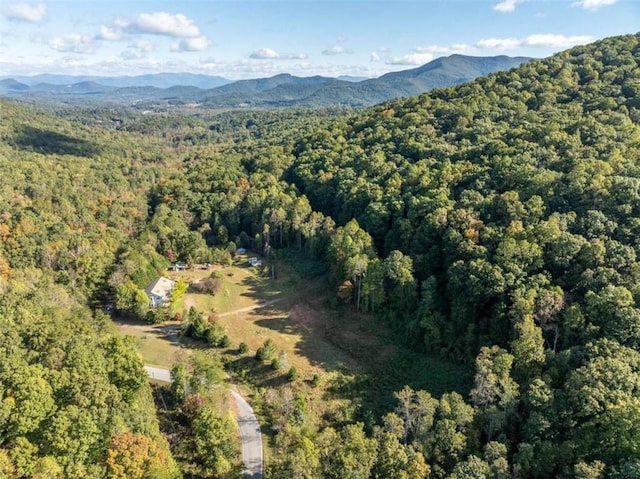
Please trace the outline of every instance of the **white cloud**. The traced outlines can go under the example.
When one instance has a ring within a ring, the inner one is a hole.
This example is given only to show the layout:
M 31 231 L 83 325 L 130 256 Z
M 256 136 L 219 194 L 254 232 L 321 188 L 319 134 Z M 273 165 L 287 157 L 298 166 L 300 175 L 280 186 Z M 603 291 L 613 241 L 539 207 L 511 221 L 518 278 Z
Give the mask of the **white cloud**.
M 515 12 L 516 4 L 521 3 L 525 0 L 504 0 L 498 3 L 493 6 L 493 10 L 497 11 L 501 13 L 510 13 Z
M 344 46 L 348 39 L 346 36 L 341 35 L 336 38 L 335 44 L 331 46 L 324 49 L 321 54 L 331 56 L 346 54 L 352 54 L 354 51 Z
M 202 51 L 208 49 L 211 43 L 205 36 L 199 36 L 199 37 L 183 39 L 177 42 L 172 45 L 171 50 L 175 52 L 191 52 Z
M 46 33 L 45 33 L 44 29 L 38 29 L 35 31 L 30 33 L 29 36 L 29 40 L 34 43 L 44 44 L 48 44 L 49 42 L 50 37 L 51 36 Z
M 322 51 L 322 54 L 331 56 L 345 54 L 351 54 L 354 52 L 351 50 L 346 48 L 341 45 L 336 44 L 330 47 L 329 47 Z
M 595 10 L 601 7 L 615 4 L 619 0 L 581 0 L 572 3 L 571 6 L 574 7 L 582 7 L 586 9 Z
M 117 17 L 113 22 L 114 27 L 116 27 L 122 29 L 128 27 L 132 22 L 132 21 L 126 18 L 122 17 Z
M 173 15 L 165 12 L 156 12 L 152 13 L 142 13 L 131 19 L 121 18 L 117 19 L 114 24 L 132 33 L 141 33 L 162 35 L 183 38 L 196 38 L 201 37 L 200 29 L 194 21 L 181 14 L 177 14 Z
M 252 59 L 267 60 L 303 60 L 308 58 L 307 54 L 303 53 L 296 53 L 282 54 L 271 48 L 262 48 L 252 52 L 248 57 Z
M 547 48 L 562 49 L 595 41 L 593 37 L 585 35 L 567 36 L 556 34 L 536 34 L 521 38 L 498 38 L 494 37 L 482 39 L 473 44 L 456 44 L 449 46 L 435 45 L 421 46 L 416 48 L 409 54 L 385 59 L 385 65 L 421 65 L 427 63 L 437 56 L 456 54 L 478 54 L 485 50 L 497 50 L 501 51 L 516 50 L 520 48 Z M 370 60 L 374 62 L 380 61 L 382 57 L 379 50 L 371 53 Z
M 93 38 L 87 35 L 72 34 L 62 37 L 52 37 L 49 41 L 49 46 L 54 50 L 61 52 L 65 52 L 85 54 L 90 54 L 95 52 L 96 48 Z
M 572 46 L 585 44 L 594 41 L 593 37 L 585 35 L 569 36 L 569 37 L 559 34 L 536 34 L 523 38 L 489 38 L 478 41 L 474 46 L 481 50 L 485 49 L 504 50 L 512 50 L 523 47 L 567 48 Z
M 144 58 L 145 56 L 144 54 L 138 51 L 133 49 L 127 48 L 127 49 L 121 52 L 120 56 L 125 60 L 138 60 Z
M 63 74 L 90 75 L 135 75 L 162 72 L 181 72 L 188 71 L 221 76 L 232 79 L 242 79 L 266 77 L 282 73 L 287 73 L 303 77 L 317 75 L 332 77 L 343 75 L 372 78 L 388 72 L 389 68 L 382 64 L 344 64 L 314 63 L 302 61 L 283 64 L 279 61 L 257 61 L 246 58 L 236 61 L 227 62 L 205 55 L 198 59 L 184 60 L 184 56 L 175 57 L 167 56 L 157 57 L 153 54 L 145 58 L 124 61 L 120 55 L 101 60 L 97 57 L 73 55 L 63 57 L 53 52 L 49 58 L 45 55 L 37 57 L 30 55 L 20 58 L 16 56 L 0 56 L 0 70 L 6 75 L 30 75 L 55 72 Z
M 131 45 L 132 47 L 137 49 L 142 52 L 147 53 L 152 52 L 153 50 L 153 45 L 150 41 L 146 40 L 138 40 Z
M 100 29 L 100 33 L 96 37 L 97 39 L 109 41 L 117 41 L 123 39 L 123 33 L 121 30 L 102 25 Z
M 96 38 L 102 40 L 116 41 L 124 38 L 126 34 L 134 35 L 141 34 L 161 35 L 180 39 L 172 44 L 170 48 L 172 52 L 194 52 L 206 50 L 211 46 L 211 41 L 200 33 L 200 29 L 194 21 L 181 14 L 171 14 L 164 12 L 155 12 L 153 13 L 143 13 L 131 18 L 119 17 L 114 20 L 111 26 L 102 26 Z M 120 55 L 128 59 L 140 58 L 144 52 L 130 47 Z
M 253 59 L 276 59 L 280 57 L 280 54 L 276 51 L 270 48 L 262 48 L 251 53 L 249 57 Z
M 426 53 L 436 55 L 449 55 L 457 53 L 467 53 L 473 50 L 473 48 L 471 45 L 463 44 L 455 44 L 451 46 L 446 46 L 434 45 L 417 47 L 414 51 L 417 53 Z
M 380 47 L 370 53 L 370 62 L 380 62 L 387 58 L 386 54 L 390 52 L 390 49 L 387 47 Z
M 475 46 L 480 49 L 512 50 L 522 46 L 524 41 L 518 39 L 512 38 L 486 38 L 488 39 L 483 39 L 477 42 Z
M 141 59 L 146 58 L 147 54 L 148 53 L 152 52 L 154 48 L 152 43 L 147 40 L 138 40 L 128 45 L 127 49 L 122 52 L 121 55 L 122 58 L 128 60 L 137 59 Z
M 218 65 L 223 64 L 214 57 L 207 57 L 205 58 L 200 58 L 199 60 L 199 64 L 201 65 L 210 67 L 214 65 Z
M 431 53 L 411 53 L 398 57 L 394 57 L 384 62 L 389 65 L 422 65 L 431 61 L 434 57 Z
M 523 41 L 524 46 L 541 47 L 558 47 L 567 48 L 572 46 L 585 44 L 594 41 L 594 37 L 583 35 L 565 37 L 567 36 L 556 34 L 536 34 L 526 37 Z
M 422 65 L 431 61 L 437 56 L 456 54 L 465 54 L 477 51 L 477 47 L 466 44 L 455 44 L 451 46 L 432 45 L 416 47 L 412 53 L 400 56 L 385 59 L 385 64 L 390 65 Z M 381 58 L 378 54 L 377 58 Z
M 286 54 L 282 56 L 281 55 L 281 59 L 294 60 L 306 60 L 309 56 L 305 53 L 293 53 L 291 54 Z
M 43 21 L 46 14 L 46 5 L 42 3 L 33 6 L 27 3 L 17 3 L 8 6 L 4 13 L 6 17 L 12 20 L 23 21 L 25 22 L 36 23 Z

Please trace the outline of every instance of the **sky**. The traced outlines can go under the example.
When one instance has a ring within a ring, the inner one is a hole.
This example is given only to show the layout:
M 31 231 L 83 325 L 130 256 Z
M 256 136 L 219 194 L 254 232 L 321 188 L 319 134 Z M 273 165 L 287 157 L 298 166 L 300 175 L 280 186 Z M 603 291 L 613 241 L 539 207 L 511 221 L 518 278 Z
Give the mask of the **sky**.
M 0 76 L 48 74 L 115 76 L 170 72 L 200 73 L 234 79 L 266 77 L 277 74 L 376 77 L 388 72 L 417 67 L 438 57 L 458 53 L 477 56 L 498 55 L 544 57 L 579 44 L 584 44 L 609 36 L 640 32 L 640 0 L 319 0 L 237 0 L 229 1 L 207 0 L 73 0 L 69 1 L 49 0 L 30 2 L 0 0 Z

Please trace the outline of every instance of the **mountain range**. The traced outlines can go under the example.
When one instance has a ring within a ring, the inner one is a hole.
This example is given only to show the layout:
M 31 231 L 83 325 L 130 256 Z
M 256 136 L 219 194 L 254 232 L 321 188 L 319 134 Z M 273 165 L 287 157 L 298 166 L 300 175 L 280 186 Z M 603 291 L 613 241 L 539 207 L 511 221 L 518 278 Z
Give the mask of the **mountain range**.
M 211 108 L 255 107 L 259 108 L 290 107 L 370 106 L 391 99 L 421 94 L 432 89 L 446 87 L 466 82 L 478 77 L 516 67 L 531 58 L 502 56 L 486 57 L 475 57 L 456 54 L 436 59 L 420 67 L 386 74 L 374 79 L 363 79 L 355 77 L 332 78 L 319 76 L 299 77 L 288 74 L 280 74 L 273 77 L 234 81 L 220 77 L 185 73 L 166 73 L 136 76 L 112 77 L 49 75 L 6 77 L 0 80 L 0 95 L 48 99 L 68 102 L 89 101 L 137 105 L 145 108 L 160 105 L 199 105 Z
M 30 86 L 35 86 L 41 84 L 46 84 L 63 86 L 86 82 L 93 82 L 103 86 L 120 88 L 133 87 L 144 87 L 167 88 L 178 85 L 191 86 L 206 89 L 215 88 L 234 81 L 222 77 L 188 73 L 159 73 L 134 76 L 95 76 L 83 75 L 79 76 L 54 74 L 43 74 L 31 76 L 23 76 L 1 77 L 2 80 L 10 78 L 20 83 Z

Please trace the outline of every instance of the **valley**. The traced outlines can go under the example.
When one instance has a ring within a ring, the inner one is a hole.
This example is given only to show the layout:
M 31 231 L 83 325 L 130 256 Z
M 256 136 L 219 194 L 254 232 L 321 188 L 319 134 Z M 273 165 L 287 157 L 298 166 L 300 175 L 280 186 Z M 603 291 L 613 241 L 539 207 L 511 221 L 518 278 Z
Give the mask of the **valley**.
M 0 332 L 0 474 L 10 478 L 237 478 L 243 476 L 236 406 L 228 387 L 236 388 L 256 411 L 264 441 L 264 478 L 534 479 L 561 478 L 628 479 L 640 472 L 640 242 L 640 34 L 608 38 L 465 82 L 363 108 L 307 108 L 218 108 L 138 110 L 121 104 L 36 102 L 16 96 L 0 98 Z M 144 365 L 170 370 L 171 384 L 149 381 Z M 237 82 L 218 87 L 232 93 Z

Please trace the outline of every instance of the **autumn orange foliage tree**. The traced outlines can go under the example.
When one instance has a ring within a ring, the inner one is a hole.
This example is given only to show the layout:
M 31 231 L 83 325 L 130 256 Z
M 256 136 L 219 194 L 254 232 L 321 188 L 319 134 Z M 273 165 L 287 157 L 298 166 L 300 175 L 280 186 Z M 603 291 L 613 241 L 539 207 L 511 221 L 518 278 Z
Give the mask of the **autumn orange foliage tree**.
M 173 477 L 175 466 L 166 449 L 161 448 L 157 442 L 151 437 L 130 432 L 115 434 L 112 438 L 107 454 L 106 462 L 109 478 L 117 479 L 169 478 Z

